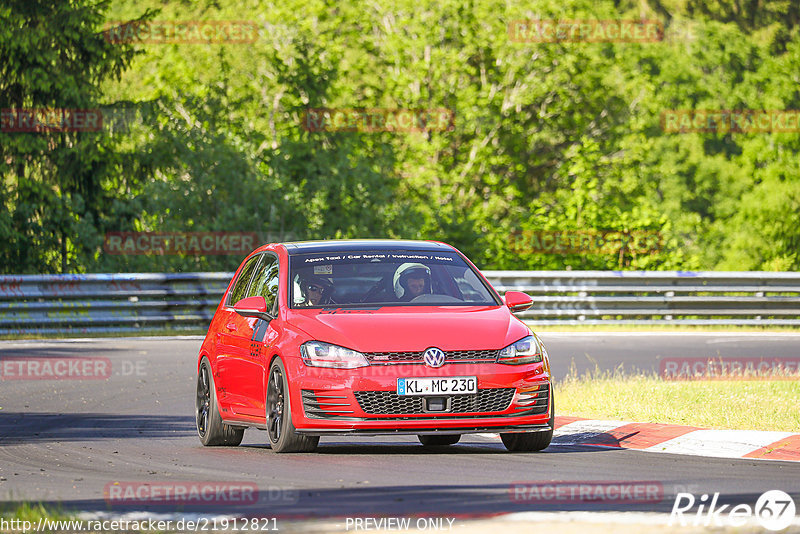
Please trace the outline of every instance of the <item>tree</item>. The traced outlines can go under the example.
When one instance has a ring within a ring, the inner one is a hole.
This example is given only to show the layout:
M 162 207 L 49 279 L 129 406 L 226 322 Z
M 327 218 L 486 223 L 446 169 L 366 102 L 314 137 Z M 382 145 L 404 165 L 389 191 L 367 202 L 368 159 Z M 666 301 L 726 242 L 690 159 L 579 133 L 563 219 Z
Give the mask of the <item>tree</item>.
M 107 43 L 100 30 L 108 3 L 83 0 L 56 2 L 45 0 L 9 0 L 0 7 L 0 107 L 4 112 L 5 126 L 0 133 L 0 179 L 3 185 L 0 250 L 0 271 L 21 273 L 81 270 L 91 262 L 99 237 L 98 224 L 107 214 L 117 179 L 117 169 L 122 163 L 114 152 L 114 140 L 105 132 L 91 126 L 101 122 L 26 126 L 19 131 L 23 116 L 41 121 L 45 117 L 84 121 L 95 112 L 102 97 L 100 86 L 104 80 L 120 76 L 135 54 L 131 46 Z M 74 110 L 89 110 L 86 117 Z

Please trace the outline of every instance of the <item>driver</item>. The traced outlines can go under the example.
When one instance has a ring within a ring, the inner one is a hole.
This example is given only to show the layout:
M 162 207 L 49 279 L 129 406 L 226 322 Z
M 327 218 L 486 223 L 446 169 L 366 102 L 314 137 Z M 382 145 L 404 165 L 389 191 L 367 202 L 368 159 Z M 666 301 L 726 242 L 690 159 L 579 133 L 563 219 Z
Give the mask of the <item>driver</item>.
M 304 299 L 298 306 L 314 306 L 330 304 L 333 302 L 331 298 L 334 288 L 333 283 L 327 278 L 316 275 L 306 274 L 308 275 L 302 275 L 299 279 L 301 294 Z
M 393 283 L 395 294 L 400 301 L 407 302 L 421 295 L 432 293 L 431 282 L 431 273 L 430 268 L 420 263 L 404 263 L 398 267 L 393 278 Z

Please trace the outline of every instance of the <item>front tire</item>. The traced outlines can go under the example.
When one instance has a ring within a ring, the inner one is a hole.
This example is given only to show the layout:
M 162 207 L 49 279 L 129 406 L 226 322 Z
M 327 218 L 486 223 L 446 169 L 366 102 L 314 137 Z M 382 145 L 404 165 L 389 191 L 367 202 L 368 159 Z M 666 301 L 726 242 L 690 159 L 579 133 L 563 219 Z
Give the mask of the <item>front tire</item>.
M 418 438 L 421 444 L 426 447 L 440 447 L 452 445 L 458 443 L 461 437 L 460 433 L 453 435 L 418 435 Z
M 238 446 L 243 439 L 244 429 L 224 424 L 220 415 L 217 402 L 215 386 L 210 364 L 207 358 L 203 356 L 198 373 L 196 396 L 196 426 L 199 438 L 204 446 Z
M 551 430 L 546 432 L 524 433 L 500 433 L 501 439 L 508 451 L 515 452 L 532 452 L 544 450 L 550 445 L 553 436 L 555 417 L 554 400 L 551 387 L 551 415 L 548 421 Z
M 317 446 L 319 441 L 319 436 L 305 436 L 297 433 L 292 421 L 291 412 L 291 405 L 287 378 L 284 364 L 280 358 L 275 358 L 270 366 L 266 398 L 266 421 L 270 444 L 273 451 L 277 453 L 296 452 L 313 452 Z

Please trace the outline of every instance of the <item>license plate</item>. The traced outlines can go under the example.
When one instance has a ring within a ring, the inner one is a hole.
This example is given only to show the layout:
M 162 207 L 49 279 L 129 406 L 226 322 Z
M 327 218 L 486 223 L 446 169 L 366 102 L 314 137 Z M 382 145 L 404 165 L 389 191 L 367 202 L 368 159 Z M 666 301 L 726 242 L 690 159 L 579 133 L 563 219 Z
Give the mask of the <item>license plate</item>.
M 397 394 L 401 396 L 426 395 L 435 395 L 446 394 L 450 395 L 459 394 L 473 394 L 477 393 L 477 378 L 473 376 L 468 377 L 447 377 L 425 378 L 399 378 L 397 381 Z

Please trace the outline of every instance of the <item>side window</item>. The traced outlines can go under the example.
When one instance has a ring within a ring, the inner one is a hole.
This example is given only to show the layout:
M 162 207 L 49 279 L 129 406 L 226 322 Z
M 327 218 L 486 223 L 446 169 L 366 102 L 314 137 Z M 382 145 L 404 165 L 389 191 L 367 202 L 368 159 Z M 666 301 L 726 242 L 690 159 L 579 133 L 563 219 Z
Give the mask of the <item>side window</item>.
M 254 270 L 260 258 L 260 254 L 248 260 L 244 267 L 242 269 L 229 295 L 227 303 L 228 306 L 233 306 L 240 300 L 245 297 L 245 293 Z
M 247 294 L 248 297 L 255 296 L 262 296 L 265 298 L 268 310 L 272 310 L 274 306 L 278 293 L 278 279 L 279 265 L 277 257 L 265 253 L 263 260 L 258 269 L 251 286 Z

